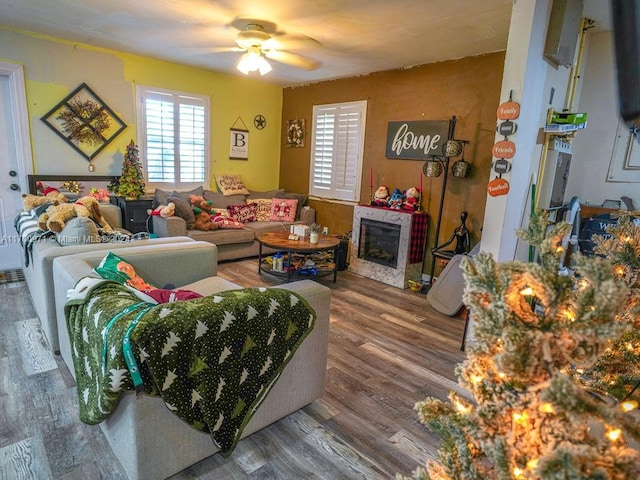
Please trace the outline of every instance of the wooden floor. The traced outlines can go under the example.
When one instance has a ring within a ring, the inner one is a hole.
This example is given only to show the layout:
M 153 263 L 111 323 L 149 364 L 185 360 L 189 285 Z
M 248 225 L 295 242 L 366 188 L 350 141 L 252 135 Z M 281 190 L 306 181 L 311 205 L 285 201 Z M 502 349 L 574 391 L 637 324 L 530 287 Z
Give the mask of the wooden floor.
M 230 458 L 215 455 L 176 475 L 171 479 L 374 479 L 393 478 L 396 473 L 408 474 L 437 452 L 438 439 L 417 421 L 413 405 L 427 396 L 446 398 L 449 390 L 456 388 L 454 366 L 465 358 L 459 347 L 465 322 L 460 318 L 450 318 L 439 314 L 430 307 L 424 295 L 388 286 L 344 271 L 339 273 L 336 285 L 329 278 L 320 280 L 332 289 L 331 321 L 326 392 L 320 400 L 241 441 Z M 61 359 L 49 353 L 24 282 L 0 284 L 0 480 L 39 479 L 126 479 L 124 473 L 97 426 L 84 425 L 78 419 L 74 381 Z M 219 275 L 243 286 L 272 285 L 272 281 L 258 277 L 256 259 L 219 264 Z

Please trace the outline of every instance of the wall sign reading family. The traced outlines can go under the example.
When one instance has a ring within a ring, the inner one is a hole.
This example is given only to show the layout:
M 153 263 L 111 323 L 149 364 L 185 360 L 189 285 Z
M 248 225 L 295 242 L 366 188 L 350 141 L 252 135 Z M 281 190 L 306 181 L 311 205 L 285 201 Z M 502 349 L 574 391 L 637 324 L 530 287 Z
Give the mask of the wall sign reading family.
M 435 155 L 442 155 L 442 146 L 446 142 L 448 137 L 449 121 L 401 121 L 399 122 L 389 122 L 388 127 L 386 145 L 386 158 L 395 159 L 425 160 Z
M 246 130 L 231 128 L 230 131 L 230 159 L 248 160 L 248 140 L 249 134 L 248 130 Z

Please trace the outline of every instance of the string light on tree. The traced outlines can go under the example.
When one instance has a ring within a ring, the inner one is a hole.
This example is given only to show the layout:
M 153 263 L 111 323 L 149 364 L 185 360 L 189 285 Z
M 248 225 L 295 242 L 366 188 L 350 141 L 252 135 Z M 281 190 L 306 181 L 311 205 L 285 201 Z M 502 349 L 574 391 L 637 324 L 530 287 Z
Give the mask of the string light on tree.
M 539 263 L 509 262 L 497 263 L 490 254 L 481 253 L 462 262 L 466 284 L 464 300 L 474 320 L 473 340 L 467 349 L 467 360 L 457 368 L 460 385 L 469 391 L 470 400 L 452 392 L 448 402 L 429 397 L 416 405 L 420 420 L 443 439 L 438 459 L 415 471 L 412 478 L 434 480 L 457 479 L 549 479 L 640 478 L 640 451 L 627 447 L 627 437 L 640 437 L 639 423 L 619 405 L 606 402 L 572 380 L 566 372 L 576 367 L 588 369 L 624 330 L 626 325 L 616 319 L 625 304 L 629 289 L 615 274 L 610 261 L 598 257 L 586 258 L 574 253 L 576 276 L 560 275 L 558 269 L 563 252 L 556 248 L 571 227 L 564 224 L 548 225 L 544 214 L 536 214 L 531 218 L 528 230 L 518 235 L 539 250 Z

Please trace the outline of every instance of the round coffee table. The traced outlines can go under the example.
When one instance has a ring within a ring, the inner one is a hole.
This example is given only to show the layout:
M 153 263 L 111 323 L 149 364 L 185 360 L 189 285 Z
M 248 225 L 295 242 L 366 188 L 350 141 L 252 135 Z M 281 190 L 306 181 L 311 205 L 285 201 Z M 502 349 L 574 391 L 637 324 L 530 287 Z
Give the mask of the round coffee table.
M 264 272 L 275 275 L 282 276 L 286 276 L 287 282 L 291 281 L 292 268 L 290 264 L 293 254 L 308 255 L 321 252 L 332 252 L 333 256 L 332 260 L 329 265 L 324 265 L 321 271 L 324 272 L 333 273 L 333 278 L 334 284 L 337 280 L 337 266 L 336 261 L 338 257 L 338 250 L 340 241 L 337 237 L 324 235 L 319 235 L 319 239 L 318 243 L 310 243 L 308 237 L 302 237 L 298 240 L 289 240 L 289 232 L 285 231 L 278 232 L 267 232 L 259 235 L 257 239 L 259 243 L 258 272 L 260 274 Z M 262 247 L 265 246 L 285 253 L 285 259 L 288 265 L 284 272 L 274 270 L 266 261 L 263 261 Z

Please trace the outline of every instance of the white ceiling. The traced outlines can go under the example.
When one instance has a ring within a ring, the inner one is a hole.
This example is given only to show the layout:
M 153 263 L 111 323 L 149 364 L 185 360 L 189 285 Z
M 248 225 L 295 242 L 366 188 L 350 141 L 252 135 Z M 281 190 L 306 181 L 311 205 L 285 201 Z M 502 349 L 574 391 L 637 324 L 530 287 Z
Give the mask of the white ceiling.
M 239 18 L 262 19 L 276 24 L 276 38 L 284 49 L 321 63 L 316 70 L 306 71 L 269 60 L 274 70 L 260 79 L 282 86 L 297 85 L 431 63 L 487 53 L 506 49 L 512 0 L 182 0 L 0 0 L 0 25 L 41 33 L 68 40 L 166 60 L 235 75 L 242 75 L 234 68 L 240 52 L 206 52 L 210 48 L 235 46 L 236 30 L 230 23 Z M 608 28 L 608 1 L 604 0 L 585 0 L 585 15 L 597 21 L 600 28 Z

